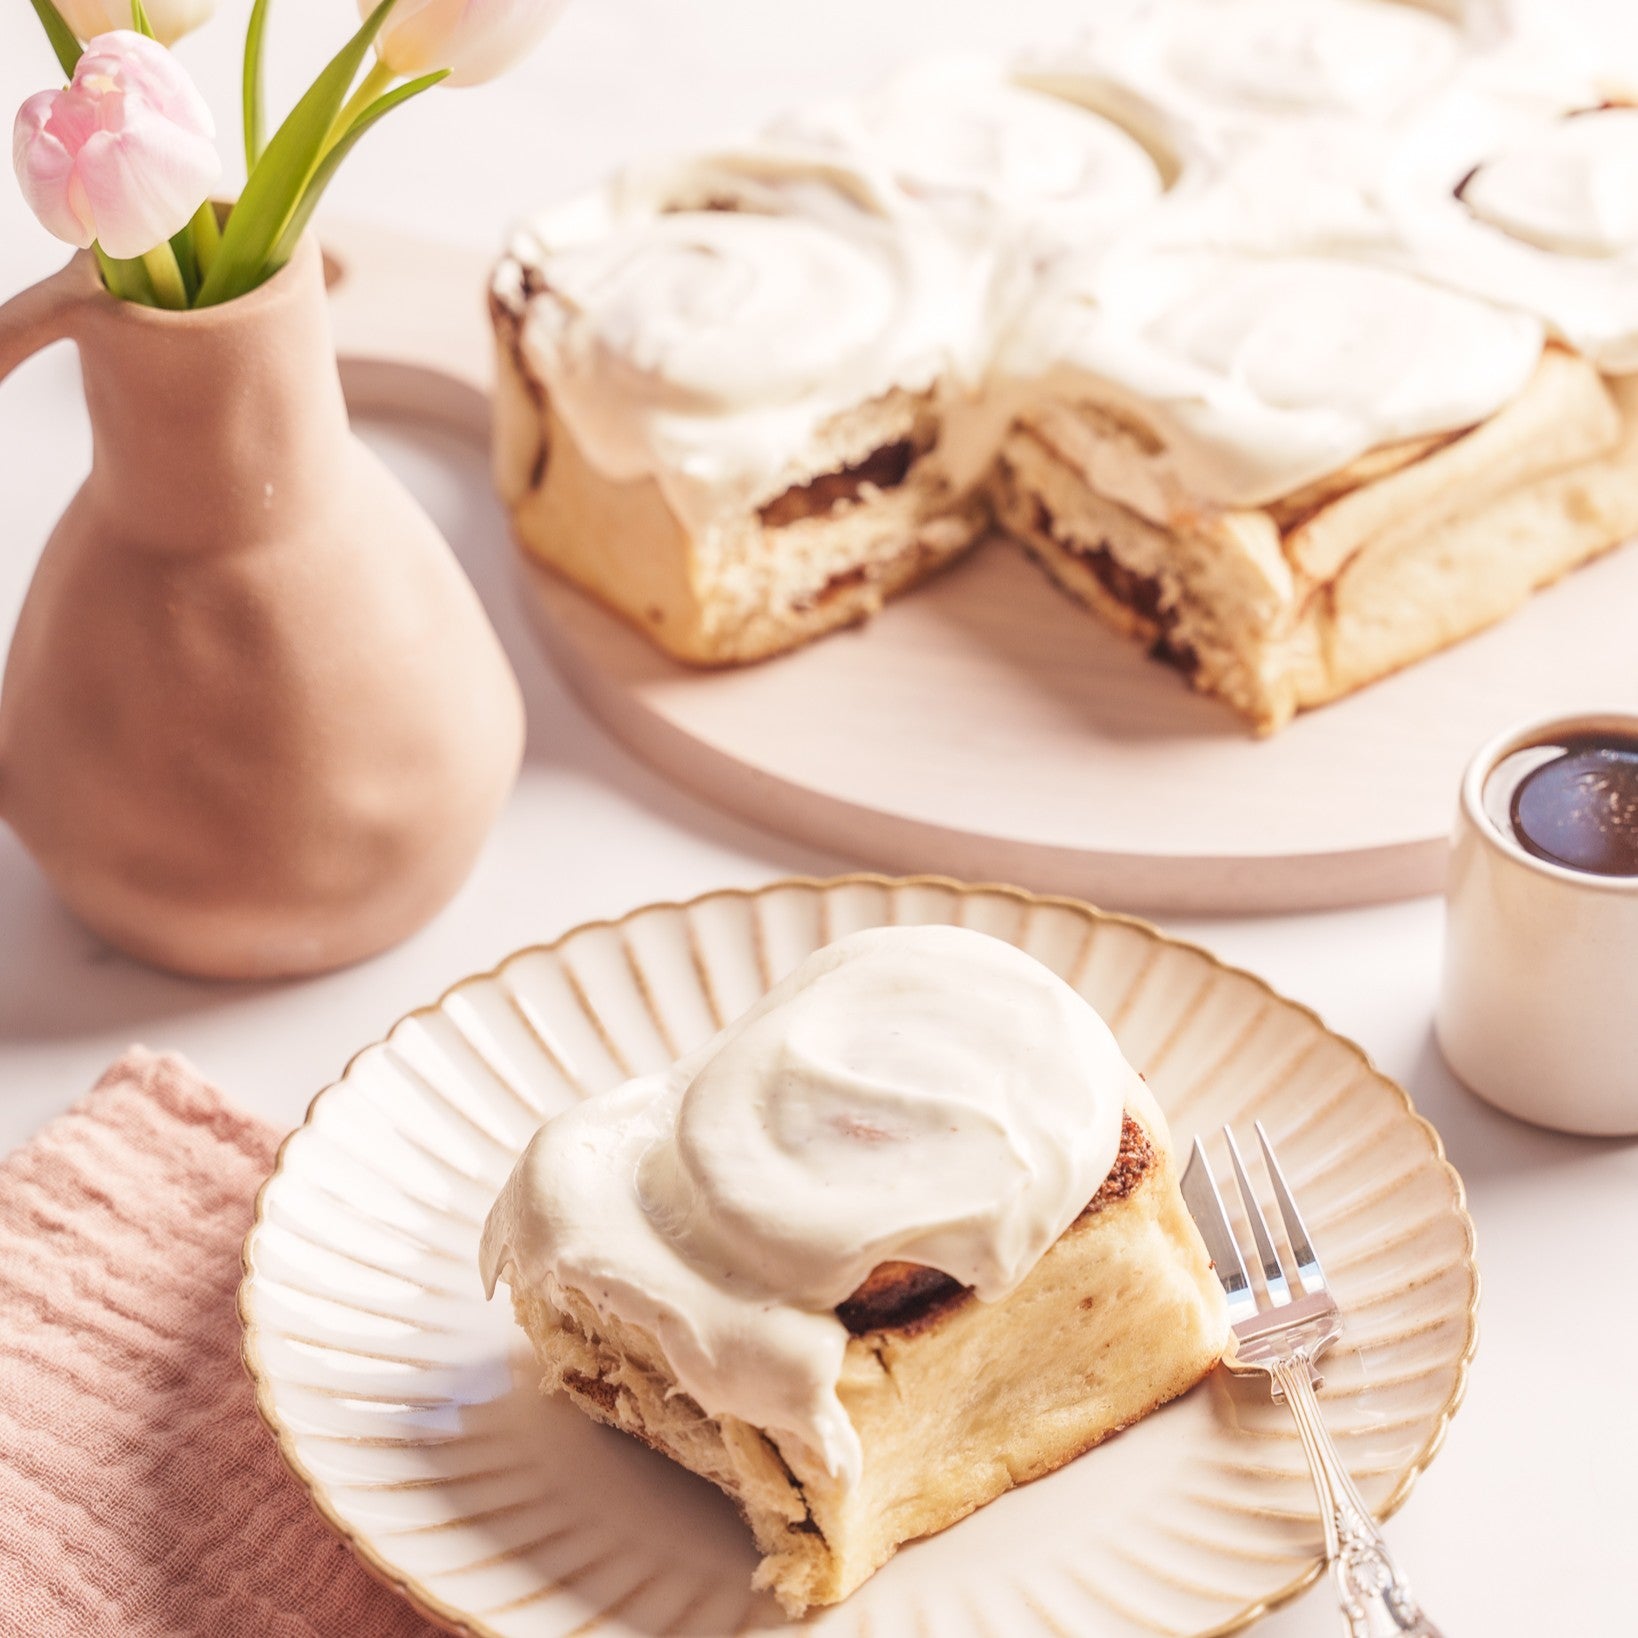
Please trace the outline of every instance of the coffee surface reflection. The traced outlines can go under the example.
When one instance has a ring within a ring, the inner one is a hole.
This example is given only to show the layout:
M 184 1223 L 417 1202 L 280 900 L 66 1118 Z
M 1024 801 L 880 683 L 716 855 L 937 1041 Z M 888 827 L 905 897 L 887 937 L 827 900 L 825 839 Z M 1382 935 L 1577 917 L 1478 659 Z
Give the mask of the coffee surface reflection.
M 1528 852 L 1551 863 L 1588 874 L 1613 877 L 1638 877 L 1638 735 L 1609 732 L 1568 736 L 1515 751 L 1498 764 L 1486 784 L 1485 807 L 1492 821 L 1511 833 Z

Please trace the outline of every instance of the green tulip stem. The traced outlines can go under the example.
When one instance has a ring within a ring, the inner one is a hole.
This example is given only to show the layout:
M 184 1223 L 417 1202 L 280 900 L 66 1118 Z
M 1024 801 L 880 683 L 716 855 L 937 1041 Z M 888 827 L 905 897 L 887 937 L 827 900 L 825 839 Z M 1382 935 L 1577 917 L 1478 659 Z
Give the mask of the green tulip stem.
M 204 307 L 231 300 L 257 286 L 280 265 L 274 256 L 323 167 L 327 151 L 351 89 L 398 0 L 379 0 L 370 14 L 294 105 L 256 160 L 222 230 L 221 243 L 210 272 L 199 288 L 194 305 Z M 361 109 L 332 152 L 345 154 L 343 143 L 363 129 L 371 111 L 401 93 L 391 92 Z
M 141 259 L 151 281 L 158 306 L 170 309 L 184 309 L 189 305 L 186 287 L 174 252 L 168 242 L 163 242 L 143 255 Z
M 336 117 L 324 146 L 326 152 L 338 142 L 361 113 L 392 85 L 398 76 L 377 58 Z
M 91 246 L 105 286 L 115 298 L 143 305 L 153 305 L 153 298 L 142 265 L 138 262 L 116 259 L 109 256 L 97 242 Z
M 214 203 L 207 198 L 199 207 L 190 223 L 193 241 L 194 256 L 200 281 L 209 273 L 221 241 L 221 230 Z

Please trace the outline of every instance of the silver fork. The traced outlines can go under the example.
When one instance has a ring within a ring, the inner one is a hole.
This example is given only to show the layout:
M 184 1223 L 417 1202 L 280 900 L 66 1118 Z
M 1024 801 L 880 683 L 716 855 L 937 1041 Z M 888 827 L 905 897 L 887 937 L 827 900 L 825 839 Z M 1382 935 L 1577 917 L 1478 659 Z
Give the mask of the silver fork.
M 1321 1380 L 1316 1361 L 1342 1333 L 1342 1316 L 1262 1123 L 1254 1128 L 1296 1268 L 1288 1271 L 1281 1261 L 1231 1128 L 1223 1128 L 1236 1183 L 1248 1219 L 1265 1294 L 1254 1289 L 1222 1199 L 1198 1138 L 1183 1177 L 1182 1193 L 1213 1262 L 1227 1298 L 1236 1347 L 1225 1363 L 1238 1372 L 1267 1374 L 1275 1402 L 1285 1402 L 1294 1417 L 1318 1496 L 1326 1550 L 1349 1638 L 1441 1638 L 1439 1631 L 1422 1613 L 1324 1425 L 1315 1392 Z

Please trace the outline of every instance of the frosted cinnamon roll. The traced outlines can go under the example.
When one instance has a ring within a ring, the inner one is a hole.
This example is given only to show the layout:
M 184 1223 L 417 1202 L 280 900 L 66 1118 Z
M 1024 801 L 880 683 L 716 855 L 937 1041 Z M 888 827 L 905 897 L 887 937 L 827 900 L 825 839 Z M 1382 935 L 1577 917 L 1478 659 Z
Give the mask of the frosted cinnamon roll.
M 533 304 L 520 338 L 522 351 L 590 461 L 614 479 L 654 476 L 676 510 L 699 522 L 730 504 L 757 504 L 785 487 L 798 452 L 833 418 L 896 390 L 920 393 L 971 379 L 974 369 L 971 281 L 940 237 L 858 176 L 768 154 L 712 158 L 623 185 L 606 231 L 555 243 L 550 231 L 521 237 L 513 254 L 528 260 L 547 300 Z
M 1122 249 L 1246 251 L 1264 255 L 1334 255 L 1384 259 L 1397 248 L 1398 229 L 1385 197 L 1394 151 L 1433 93 L 1468 66 L 1458 29 L 1425 11 L 1387 0 L 1136 0 L 1103 16 L 1070 49 L 1034 52 L 1015 70 L 1019 82 L 1121 121 L 1167 156 L 1169 188 L 1121 234 Z
M 1458 188 L 1459 197 L 1475 218 L 1514 239 L 1560 256 L 1610 259 L 1638 254 L 1638 108 L 1616 107 L 1590 110 L 1579 117 L 1562 119 L 1533 133 L 1532 138 L 1477 166 Z
M 549 1121 L 531 1141 L 487 1219 L 480 1260 L 488 1289 L 504 1278 L 554 1392 L 711 1479 L 737 1500 L 764 1556 L 756 1577 L 793 1613 L 845 1597 L 905 1541 L 944 1528 L 1015 1483 L 1048 1471 L 1190 1386 L 1218 1360 L 1227 1338 L 1222 1295 L 1178 1191 L 1167 1131 L 1147 1088 L 1089 1004 L 1045 966 L 1012 945 L 962 927 L 900 926 L 861 931 L 813 954 L 744 1016 L 670 1069 L 591 1098 Z
M 768 133 L 775 141 L 838 158 L 880 176 L 916 209 L 951 234 L 981 285 L 988 346 L 1012 321 L 1044 264 L 1069 250 L 1100 244 L 1147 213 L 1163 191 L 1172 162 L 1164 142 L 1154 152 L 1110 117 L 1014 83 L 997 63 L 958 57 L 917 66 L 859 98 L 814 105 L 775 122 Z
M 515 423 L 518 437 L 500 445 L 499 477 L 524 543 L 683 658 L 711 662 L 754 658 L 873 611 L 890 592 L 928 573 L 970 543 L 984 520 L 975 491 L 989 452 L 971 438 L 948 436 L 947 422 L 972 404 L 984 360 L 984 280 L 937 225 L 864 170 L 762 145 L 632 174 L 613 191 L 604 213 L 520 235 L 493 286 L 502 360 L 502 424 Z M 621 517 L 618 541 L 596 526 L 598 514 Z
M 1261 506 L 1340 469 L 1379 446 L 1444 434 L 1481 422 L 1520 393 L 1534 371 L 1543 340 L 1538 322 L 1392 269 L 1318 256 L 1257 257 L 1213 251 L 1134 251 L 1064 271 L 1010 343 L 1002 366 L 1015 376 L 1056 379 L 1060 391 L 1109 407 L 1147 429 L 1149 450 L 1134 454 L 1134 480 L 1121 495 L 1157 522 L 1198 501 L 1226 508 Z
M 1638 522 L 1638 438 L 1632 421 L 1588 362 L 1544 343 L 1540 320 L 1397 269 L 1330 257 L 1143 250 L 1114 255 L 1046 297 L 1011 347 L 1010 367 L 1042 384 L 1003 445 L 997 484 L 999 517 L 1071 596 L 1175 665 L 1194 687 L 1229 701 L 1263 733 L 1502 617 L 1546 581 L 1611 545 Z
M 732 1415 L 779 1433 L 848 1485 L 862 1479 L 863 1450 L 837 1394 L 849 1332 L 834 1311 L 882 1264 L 907 1261 L 942 1271 L 988 1303 L 1009 1297 L 1090 1200 L 1114 1163 L 1135 1075 L 1094 1010 L 1039 962 L 1001 941 L 958 927 L 915 927 L 861 931 L 818 952 L 714 1040 L 670 1069 L 581 1104 L 541 1128 L 490 1216 L 483 1251 L 489 1288 L 503 1267 L 520 1288 L 584 1291 L 604 1318 L 644 1328 L 661 1343 L 681 1385 L 709 1415 Z

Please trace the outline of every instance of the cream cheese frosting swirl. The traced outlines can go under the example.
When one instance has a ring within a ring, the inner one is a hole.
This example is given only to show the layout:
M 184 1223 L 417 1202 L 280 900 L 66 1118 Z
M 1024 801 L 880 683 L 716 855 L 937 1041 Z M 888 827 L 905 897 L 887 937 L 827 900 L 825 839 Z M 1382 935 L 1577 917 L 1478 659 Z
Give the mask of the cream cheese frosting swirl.
M 1344 114 L 1374 121 L 1391 116 L 1450 72 L 1458 57 L 1457 35 L 1446 23 L 1413 6 L 1366 0 L 1188 0 L 1163 7 L 1158 53 L 1168 77 L 1219 110 Z
M 552 402 L 594 464 L 617 480 L 656 476 L 679 512 L 701 520 L 720 510 L 725 494 L 747 504 L 783 487 L 783 469 L 829 419 L 897 388 L 962 390 L 981 369 L 977 280 L 946 236 L 859 171 L 770 150 L 712 156 L 627 179 L 600 216 L 583 211 L 549 220 L 514 244 L 514 257 L 531 270 L 546 298 L 530 301 L 522 341 L 525 356 L 551 391 Z
M 1017 83 L 997 64 L 981 58 L 957 57 L 919 64 L 859 98 L 813 105 L 774 123 L 769 138 L 830 156 L 881 177 L 883 187 L 902 193 L 909 207 L 948 232 L 975 280 L 978 344 L 986 359 L 1031 292 L 1040 267 L 1064 253 L 1103 243 L 1150 211 L 1167 186 L 1160 166 L 1142 142 L 1104 114 Z M 982 417 L 975 431 L 992 442 L 1000 436 L 994 417 Z
M 1070 90 L 1078 77 L 1093 101 L 1102 85 L 1115 85 L 1136 91 L 1195 125 L 1224 134 L 1295 118 L 1389 120 L 1450 75 L 1460 59 L 1460 35 L 1449 23 L 1413 6 L 1378 0 L 1152 0 L 1117 8 L 1067 51 L 1037 54 L 1026 66 L 1028 77 Z
M 710 1415 L 731 1415 L 806 1445 L 845 1483 L 859 1478 L 861 1446 L 836 1392 L 848 1333 L 833 1311 L 881 1263 L 900 1259 L 938 1268 L 991 1302 L 1012 1293 L 1090 1201 L 1113 1164 L 1134 1072 L 1094 1009 L 1050 970 L 1013 946 L 968 929 L 928 925 L 864 930 L 816 952 L 738 1021 L 673 1068 L 590 1098 L 549 1121 L 531 1141 L 485 1223 L 480 1260 L 488 1290 L 502 1277 L 524 1290 L 575 1291 L 601 1313 L 653 1333 L 682 1386 Z
M 1620 373 L 1638 370 L 1638 108 L 1602 108 L 1568 115 L 1474 91 L 1448 99 L 1428 122 L 1423 141 L 1400 152 L 1392 190 L 1396 230 L 1409 261 L 1445 282 L 1536 313 L 1559 336 L 1605 370 Z
M 1555 121 L 1536 133 L 1535 140 L 1505 152 L 1477 168 L 1461 188 L 1461 198 L 1474 215 L 1516 239 L 1565 256 L 1609 257 L 1638 252 L 1638 108 L 1609 108 Z
M 1100 260 L 1081 276 L 1072 268 L 1011 342 L 1009 368 L 1027 379 L 1057 372 L 1063 391 L 1122 405 L 1159 433 L 1165 448 L 1151 463 L 1158 496 L 1131 500 L 1148 515 L 1165 516 L 1168 493 L 1234 506 L 1259 506 L 1333 471 L 1379 444 L 1462 428 L 1480 422 L 1519 393 L 1535 368 L 1543 340 L 1539 322 L 1390 268 L 1320 256 L 1257 257 L 1224 252 L 1140 249 Z
M 880 164 L 904 191 L 945 218 L 955 229 L 983 239 L 1022 233 L 1080 241 L 1116 228 L 1151 204 L 1164 189 L 1159 169 L 1145 146 L 1109 118 L 1014 83 L 999 66 L 983 59 L 953 58 L 919 65 L 859 99 L 815 105 L 776 122 L 770 135 Z

